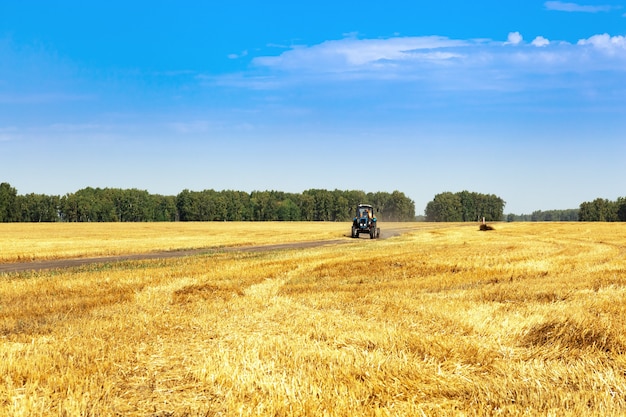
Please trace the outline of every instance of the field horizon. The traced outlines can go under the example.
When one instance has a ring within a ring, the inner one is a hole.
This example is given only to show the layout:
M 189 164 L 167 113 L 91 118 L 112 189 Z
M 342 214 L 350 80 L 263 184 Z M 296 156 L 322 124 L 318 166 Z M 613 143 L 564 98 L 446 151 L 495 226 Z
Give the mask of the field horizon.
M 243 222 L 181 222 L 169 223 L 165 222 L 143 223 L 98 222 L 92 223 L 0 223 L 0 264 L 76 258 L 133 255 L 148 253 L 186 250 L 231 248 L 339 239 L 350 236 L 350 222 Z M 445 223 L 389 222 L 383 222 L 383 238 L 406 231 L 436 227 L 450 227 Z
M 473 224 L 409 228 L 404 234 L 383 240 L 349 239 L 351 243 L 303 249 L 245 252 L 214 252 L 181 258 L 102 263 L 61 270 L 0 274 L 0 414 L 16 416 L 49 415 L 113 416 L 288 415 L 315 416 L 434 415 L 623 415 L 626 411 L 626 293 L 626 225 L 615 223 L 493 223 L 495 230 L 482 232 Z M 100 249 L 91 246 L 104 236 L 81 237 L 74 228 L 61 233 L 72 248 L 54 253 L 61 227 L 47 237 L 33 237 L 32 231 L 6 228 L 0 242 L 3 252 L 14 235 L 13 251 L 0 260 L 86 256 L 88 252 L 154 248 L 177 235 L 182 245 L 208 244 L 193 228 L 164 231 L 131 227 Z M 305 240 L 311 238 L 285 226 L 260 224 L 253 239 L 258 242 Z M 249 244 L 251 236 L 232 227 L 214 231 L 213 241 L 233 246 Z M 321 223 L 312 234 L 319 240 L 349 233 L 344 225 Z

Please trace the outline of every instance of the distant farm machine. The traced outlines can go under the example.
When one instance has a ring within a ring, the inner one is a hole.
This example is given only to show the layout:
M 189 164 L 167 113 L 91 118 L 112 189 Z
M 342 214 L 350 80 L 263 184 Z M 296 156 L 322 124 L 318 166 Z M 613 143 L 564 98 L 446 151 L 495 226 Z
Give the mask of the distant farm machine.
M 366 204 L 359 204 L 356 210 L 356 214 L 353 220 L 351 235 L 352 238 L 359 238 L 361 233 L 368 233 L 371 239 L 380 238 L 380 229 L 377 224 L 377 219 L 374 212 L 373 206 Z

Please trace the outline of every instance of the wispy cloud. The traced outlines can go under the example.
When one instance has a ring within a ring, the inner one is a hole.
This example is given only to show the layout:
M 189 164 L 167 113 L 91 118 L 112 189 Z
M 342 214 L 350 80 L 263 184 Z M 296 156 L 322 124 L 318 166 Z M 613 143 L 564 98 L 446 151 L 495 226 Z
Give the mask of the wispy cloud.
M 458 57 L 457 53 L 449 52 L 451 48 L 466 46 L 468 42 L 460 40 L 453 40 L 445 37 L 435 36 L 425 37 L 399 37 L 387 39 L 359 39 L 349 38 L 327 41 L 320 44 L 308 47 L 300 46 L 289 50 L 278 56 L 272 56 L 258 57 L 253 60 L 254 64 L 261 67 L 269 67 L 285 69 L 314 69 L 332 72 L 373 65 L 384 65 L 392 62 L 409 61 L 417 57 L 427 60 L 438 61 L 452 59 Z M 323 68 L 318 64 L 323 63 Z
M 588 13 L 609 12 L 616 9 L 620 8 L 616 6 L 604 5 L 582 5 L 575 3 L 570 2 L 554 1 L 548 1 L 544 3 L 546 9 L 550 10 L 568 12 L 581 12 Z
M 248 56 L 248 52 L 249 51 L 245 50 L 238 54 L 236 53 L 227 54 L 229 55 L 227 57 L 230 59 L 237 59 Z
M 598 35 L 572 43 L 551 40 L 539 35 L 527 43 L 519 32 L 510 32 L 506 41 L 484 40 L 460 40 L 437 36 L 417 37 L 400 37 L 385 39 L 358 39 L 350 38 L 328 41 L 316 45 L 294 47 L 278 55 L 257 57 L 252 60 L 253 70 L 246 73 L 232 74 L 227 77 L 205 78 L 207 83 L 241 87 L 274 89 L 300 82 L 360 80 L 388 80 L 395 81 L 426 80 L 434 85 L 437 81 L 449 88 L 454 85 L 464 85 L 468 88 L 476 88 L 505 79 L 532 74 L 579 73 L 592 73 L 600 71 L 616 71 L 623 76 L 626 71 L 626 38 L 622 36 Z

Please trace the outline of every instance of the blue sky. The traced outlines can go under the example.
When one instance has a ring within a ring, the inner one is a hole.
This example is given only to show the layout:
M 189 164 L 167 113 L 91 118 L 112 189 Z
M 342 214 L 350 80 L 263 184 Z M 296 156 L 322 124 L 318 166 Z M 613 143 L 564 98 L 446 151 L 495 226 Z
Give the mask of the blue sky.
M 580 202 L 626 195 L 626 2 L 502 1 L 381 2 L 362 1 L 320 2 L 247 1 L 55 2 L 0 2 L 0 181 L 8 182 L 21 193 L 66 194 L 87 186 L 143 189 L 172 196 L 185 189 L 279 190 L 298 193 L 311 188 L 375 191 L 402 191 L 415 201 L 418 215 L 437 192 L 466 190 L 497 195 L 506 201 L 505 213 L 529 213 L 535 210 L 577 208 Z

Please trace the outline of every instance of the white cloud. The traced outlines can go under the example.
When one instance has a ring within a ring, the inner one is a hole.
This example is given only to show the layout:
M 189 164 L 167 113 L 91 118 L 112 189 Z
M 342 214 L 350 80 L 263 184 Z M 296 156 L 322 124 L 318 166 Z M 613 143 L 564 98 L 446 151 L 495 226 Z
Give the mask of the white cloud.
M 605 5 L 580 5 L 576 3 L 557 1 L 548 1 L 544 3 L 545 7 L 549 10 L 569 12 L 583 12 L 587 13 L 608 12 L 612 10 L 618 8 L 613 6 Z
M 605 33 L 600 35 L 595 35 L 587 39 L 583 39 L 578 41 L 578 45 L 584 46 L 585 45 L 590 45 L 600 50 L 613 54 L 619 53 L 626 54 L 626 37 L 622 36 L 611 36 Z
M 539 47 L 544 47 L 549 45 L 550 43 L 550 41 L 544 37 L 542 36 L 538 36 L 530 43 L 533 45 Z
M 403 71 L 413 68 L 471 67 L 508 65 L 512 63 L 528 62 L 539 71 L 542 65 L 560 62 L 572 64 L 577 61 L 588 60 L 590 52 L 614 52 L 617 56 L 611 59 L 626 60 L 626 36 L 597 35 L 581 40 L 575 45 L 561 41 L 551 41 L 542 36 L 537 36 L 530 45 L 524 44 L 522 35 L 518 32 L 510 32 L 505 43 L 491 40 L 457 40 L 438 36 L 416 37 L 401 37 L 386 39 L 346 39 L 327 41 L 316 45 L 295 47 L 276 56 L 265 56 L 254 58 L 253 63 L 259 68 L 275 71 L 309 74 L 355 73 L 366 71 L 370 74 Z M 594 69 L 594 64 L 602 67 L 602 61 L 594 62 L 590 61 L 587 68 Z M 256 78 L 273 78 L 265 74 Z M 529 46 L 542 47 L 540 52 Z
M 278 56 L 270 57 L 260 57 L 253 60 L 254 64 L 265 67 L 275 67 L 284 69 L 305 68 L 318 68 L 322 70 L 335 71 L 340 68 L 359 67 L 414 59 L 419 56 L 423 59 L 434 60 L 447 60 L 458 56 L 453 53 L 439 53 L 433 54 L 429 52 L 443 52 L 447 48 L 459 47 L 466 45 L 467 41 L 454 40 L 438 36 L 428 36 L 426 37 L 399 37 L 387 39 L 356 39 L 350 38 L 328 41 L 309 47 L 296 47 Z
M 512 32 L 508 34 L 507 42 L 505 43 L 509 44 L 516 45 L 520 44 L 523 40 L 523 39 L 522 35 L 518 32 Z
M 222 76 L 198 76 L 202 83 L 206 85 L 276 91 L 282 89 L 335 83 L 333 88 L 347 88 L 346 81 L 369 82 L 406 83 L 426 90 L 467 91 L 487 90 L 510 91 L 526 88 L 532 83 L 545 79 L 545 88 L 555 88 L 556 83 L 569 83 L 572 77 L 588 77 L 590 85 L 596 82 L 611 83 L 613 79 L 623 79 L 626 71 L 626 40 L 625 36 L 596 35 L 573 44 L 537 35 L 531 43 L 525 43 L 520 32 L 510 32 L 505 42 L 487 39 L 458 40 L 439 36 L 415 37 L 399 37 L 384 39 L 358 39 L 350 38 L 326 41 L 316 45 L 295 47 L 272 56 L 261 56 L 253 59 L 254 66 L 249 71 Z M 602 71 L 605 78 L 593 76 Z

